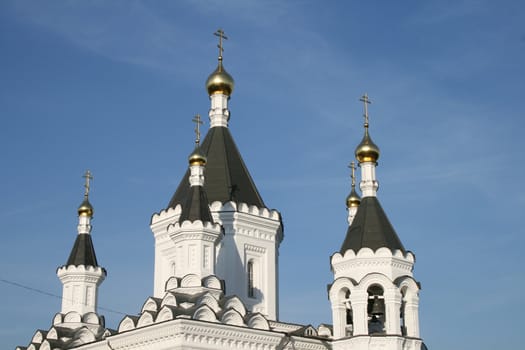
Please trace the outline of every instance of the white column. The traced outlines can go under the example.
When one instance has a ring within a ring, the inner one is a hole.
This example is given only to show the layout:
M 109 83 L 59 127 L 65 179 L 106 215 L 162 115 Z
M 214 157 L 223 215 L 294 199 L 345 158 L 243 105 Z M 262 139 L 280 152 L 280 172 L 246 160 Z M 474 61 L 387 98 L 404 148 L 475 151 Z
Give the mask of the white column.
M 355 292 L 351 293 L 350 298 L 351 303 L 353 312 L 353 335 L 368 335 L 368 315 L 367 311 L 368 299 L 368 292 Z
M 78 233 L 81 234 L 90 234 L 92 227 L 90 224 L 91 217 L 83 215 L 80 215 L 79 218 L 79 222 L 77 228 Z
M 376 197 L 378 188 L 378 183 L 376 179 L 375 169 L 377 165 L 373 162 L 364 162 L 360 163 L 361 171 L 361 175 L 360 188 L 362 193 L 362 197 Z
M 339 299 L 335 301 L 331 301 L 333 302 L 332 306 L 332 310 L 334 339 L 338 339 L 342 338 L 346 336 L 346 308 Z
M 228 102 L 229 96 L 222 94 L 214 94 L 210 96 L 211 103 L 211 107 L 209 111 L 210 127 L 228 127 L 228 122 L 230 115 L 228 108 Z
M 401 296 L 400 292 L 396 289 L 394 289 L 385 291 L 384 297 L 385 303 L 386 322 L 385 326 L 386 334 L 391 335 L 395 334 L 397 335 L 401 335 L 400 324 L 400 314 L 401 300 Z
M 204 186 L 204 166 L 200 165 L 191 165 L 190 168 L 190 173 L 189 180 L 190 186 Z
M 405 302 L 405 323 L 407 330 L 407 336 L 419 338 L 420 334 L 419 329 L 419 317 L 418 313 L 419 297 L 416 295 L 408 298 Z

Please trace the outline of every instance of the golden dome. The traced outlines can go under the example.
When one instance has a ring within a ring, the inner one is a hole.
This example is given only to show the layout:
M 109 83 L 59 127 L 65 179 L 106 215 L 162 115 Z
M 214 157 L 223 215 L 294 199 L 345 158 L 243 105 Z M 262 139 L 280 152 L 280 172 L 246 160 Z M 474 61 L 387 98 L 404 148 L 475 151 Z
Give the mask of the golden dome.
M 203 166 L 205 165 L 207 160 L 205 156 L 201 154 L 200 149 L 197 147 L 188 158 L 189 164 L 191 166 L 196 165 Z
M 93 217 L 93 212 L 94 212 L 93 208 L 88 199 L 86 195 L 84 199 L 84 200 L 81 204 L 78 209 L 78 215 L 81 216 L 86 216 Z
M 210 96 L 214 94 L 222 94 L 230 96 L 233 91 L 234 85 L 234 81 L 232 77 L 223 67 L 222 63 L 222 59 L 219 59 L 218 65 L 215 71 L 211 73 L 206 82 L 206 88 Z
M 373 142 L 369 135 L 368 131 L 368 127 L 365 127 L 365 134 L 361 142 L 357 147 L 355 151 L 355 155 L 359 163 L 368 162 L 372 162 L 376 163 L 380 155 L 380 151 L 378 146 Z
M 352 187 L 352 189 L 349 195 L 347 196 L 346 201 L 347 208 L 354 207 L 358 207 L 361 201 L 361 199 L 355 190 L 355 187 Z

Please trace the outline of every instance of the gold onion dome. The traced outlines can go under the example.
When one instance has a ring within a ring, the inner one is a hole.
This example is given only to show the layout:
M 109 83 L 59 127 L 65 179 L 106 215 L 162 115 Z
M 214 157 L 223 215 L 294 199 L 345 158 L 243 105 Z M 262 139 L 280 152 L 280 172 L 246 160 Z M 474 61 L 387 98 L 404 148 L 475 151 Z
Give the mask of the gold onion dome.
M 201 166 L 205 165 L 207 160 L 205 156 L 201 154 L 200 149 L 197 147 L 188 158 L 189 164 L 190 166 L 197 165 Z
M 359 163 L 368 162 L 372 162 L 376 163 L 380 155 L 380 151 L 378 146 L 373 142 L 369 135 L 368 131 L 368 127 L 366 125 L 365 130 L 365 134 L 361 142 L 357 147 L 355 151 L 355 155 Z
M 349 195 L 347 196 L 346 201 L 347 208 L 354 207 L 358 207 L 361 201 L 361 199 L 357 193 L 356 192 L 354 187 L 353 187 Z
M 80 216 L 84 216 L 93 217 L 93 213 L 94 211 L 92 206 L 89 201 L 87 195 L 86 197 L 85 195 L 84 200 L 81 204 L 78 209 L 78 215 Z
M 215 71 L 211 73 L 206 82 L 206 88 L 210 96 L 214 94 L 222 94 L 230 96 L 233 91 L 234 87 L 234 81 L 231 75 L 227 73 L 222 64 L 222 58 L 219 58 L 219 62 L 217 67 Z

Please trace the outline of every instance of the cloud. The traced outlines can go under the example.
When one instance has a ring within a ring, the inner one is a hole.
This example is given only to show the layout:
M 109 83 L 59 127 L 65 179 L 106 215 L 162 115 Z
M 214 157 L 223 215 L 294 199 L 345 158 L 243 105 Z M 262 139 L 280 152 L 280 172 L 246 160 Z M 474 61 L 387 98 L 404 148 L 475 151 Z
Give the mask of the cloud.
M 12 3 L 13 10 L 19 19 L 35 24 L 58 35 L 77 47 L 116 61 L 145 66 L 151 68 L 169 71 L 176 71 L 178 66 L 172 62 L 195 40 L 188 39 L 189 33 L 176 23 L 168 21 L 152 11 L 140 1 L 122 2 L 91 1 L 87 2 L 74 1 L 60 2 L 18 1 Z M 178 39 L 184 36 L 184 40 Z

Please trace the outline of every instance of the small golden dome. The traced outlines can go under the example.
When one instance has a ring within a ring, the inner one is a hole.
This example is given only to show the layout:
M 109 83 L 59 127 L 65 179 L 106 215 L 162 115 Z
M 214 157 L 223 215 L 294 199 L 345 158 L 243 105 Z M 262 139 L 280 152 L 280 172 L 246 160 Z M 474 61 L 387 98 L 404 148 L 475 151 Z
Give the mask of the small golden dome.
M 346 201 L 347 208 L 353 207 L 357 207 L 360 205 L 361 199 L 353 187 L 349 195 L 347 196 Z
M 378 146 L 373 142 L 369 135 L 367 126 L 365 128 L 365 134 L 361 142 L 357 147 L 355 151 L 355 155 L 359 163 L 368 162 L 372 162 L 376 163 L 380 155 L 380 151 Z
M 191 166 L 196 165 L 203 166 L 205 165 L 207 160 L 205 156 L 201 154 L 200 149 L 197 147 L 188 158 L 189 164 Z
M 206 82 L 206 88 L 210 96 L 214 94 L 222 94 L 230 96 L 233 91 L 234 85 L 234 81 L 232 77 L 223 67 L 222 63 L 222 59 L 219 59 L 218 65 L 216 69 L 208 78 Z
M 94 210 L 87 197 L 87 195 L 84 200 L 81 204 L 78 209 L 78 215 L 81 216 L 86 216 L 93 217 Z

